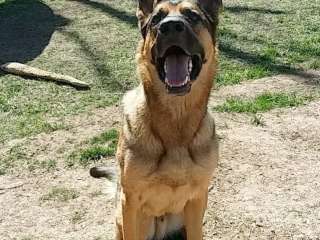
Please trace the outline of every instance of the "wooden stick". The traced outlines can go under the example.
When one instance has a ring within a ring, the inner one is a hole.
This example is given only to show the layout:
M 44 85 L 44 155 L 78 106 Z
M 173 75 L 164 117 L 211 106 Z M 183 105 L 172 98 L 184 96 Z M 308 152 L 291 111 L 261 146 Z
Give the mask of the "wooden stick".
M 0 190 L 6 190 L 11 189 L 18 188 L 24 185 L 26 183 L 20 182 L 16 183 L 6 186 L 2 186 L 4 187 L 0 186 Z
M 46 71 L 36 68 L 28 66 L 24 64 L 14 62 L 10 62 L 0 66 L 0 69 L 6 72 L 20 76 L 38 78 L 40 78 L 53 81 L 60 83 L 67 84 L 73 86 L 77 88 L 81 88 L 90 89 L 90 85 L 86 83 L 67 75 L 58 74 Z

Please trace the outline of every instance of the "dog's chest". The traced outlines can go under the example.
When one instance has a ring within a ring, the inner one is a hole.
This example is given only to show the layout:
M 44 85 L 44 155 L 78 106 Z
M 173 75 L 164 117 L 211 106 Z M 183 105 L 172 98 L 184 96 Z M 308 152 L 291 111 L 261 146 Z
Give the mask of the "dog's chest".
M 141 196 L 141 205 L 142 211 L 148 215 L 153 216 L 161 216 L 170 213 L 178 214 L 182 211 L 185 205 L 188 200 L 194 198 L 199 191 L 198 187 L 191 185 L 193 184 L 188 184 L 180 186 L 174 187 L 164 184 L 153 184 L 143 192 Z
M 160 163 L 154 168 L 154 171 L 146 175 L 140 177 L 139 185 L 139 200 L 143 211 L 148 215 L 159 216 L 169 213 L 178 213 L 182 211 L 187 201 L 191 199 L 196 198 L 199 194 L 203 194 L 207 187 L 211 177 L 212 169 L 204 168 L 194 163 L 190 157 L 187 150 L 181 149 L 178 151 L 168 152 L 167 155 L 162 158 Z

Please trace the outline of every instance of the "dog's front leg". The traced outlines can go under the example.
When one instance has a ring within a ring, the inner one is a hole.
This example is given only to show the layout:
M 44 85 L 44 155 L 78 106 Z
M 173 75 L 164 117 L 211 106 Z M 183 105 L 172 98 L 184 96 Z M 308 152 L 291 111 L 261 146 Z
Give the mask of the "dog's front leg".
M 207 202 L 207 192 L 203 194 L 199 198 L 193 199 L 188 201 L 185 207 L 184 212 L 184 220 L 186 229 L 187 237 L 188 240 L 202 240 L 203 238 L 202 228 L 203 222 L 204 213 L 206 208 Z
M 138 239 L 141 240 L 147 240 L 148 235 L 150 235 L 150 229 L 152 233 L 153 232 L 154 224 L 154 217 L 151 217 L 146 215 L 141 211 L 138 212 L 137 224 L 138 230 L 137 230 L 139 235 Z
M 123 222 L 122 227 L 123 240 L 141 240 L 137 238 L 139 236 L 137 231 L 138 211 L 137 203 L 134 198 L 134 197 L 127 194 L 122 193 L 122 224 Z
M 146 240 L 147 238 L 148 232 L 150 229 L 152 222 L 153 217 L 149 217 L 142 213 L 140 204 L 136 197 L 131 195 L 131 196 L 127 194 L 127 196 L 123 194 L 124 196 L 122 202 L 122 228 L 123 240 Z

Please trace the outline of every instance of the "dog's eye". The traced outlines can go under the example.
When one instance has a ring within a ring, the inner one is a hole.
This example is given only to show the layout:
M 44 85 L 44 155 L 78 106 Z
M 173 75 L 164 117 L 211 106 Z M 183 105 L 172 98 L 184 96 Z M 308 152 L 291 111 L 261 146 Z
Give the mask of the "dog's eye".
M 166 14 L 162 11 L 160 11 L 152 17 L 151 21 L 151 25 L 154 26 L 158 24 L 165 16 Z
M 200 15 L 196 12 L 191 10 L 192 9 L 186 9 L 184 10 L 183 10 L 182 14 L 192 23 L 197 23 L 201 21 L 202 19 Z

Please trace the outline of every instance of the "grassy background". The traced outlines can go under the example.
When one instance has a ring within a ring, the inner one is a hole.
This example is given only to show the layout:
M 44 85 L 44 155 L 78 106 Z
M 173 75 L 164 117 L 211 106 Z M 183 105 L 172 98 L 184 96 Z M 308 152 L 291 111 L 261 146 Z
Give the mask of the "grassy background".
M 81 148 L 76 150 L 71 153 L 66 162 L 67 167 L 72 167 L 76 165 L 81 165 L 85 167 L 89 165 L 92 161 L 96 161 L 106 157 L 114 156 L 116 152 L 116 149 L 118 141 L 118 133 L 116 129 L 110 129 L 97 136 L 96 136 L 89 140 L 81 144 Z
M 248 1 L 225 1 L 225 10 L 222 18 L 219 37 L 221 56 L 220 67 L 221 71 L 218 77 L 218 83 L 223 84 L 231 84 L 238 83 L 243 80 L 259 78 L 264 76 L 290 72 L 294 73 L 302 69 L 320 69 L 320 25 L 319 27 L 320 16 L 318 13 L 320 9 L 319 1 L 308 1 L 304 0 L 295 2 L 287 0 L 281 1 L 272 1 L 250 0 Z
M 296 107 L 305 104 L 310 101 L 315 97 L 311 96 L 300 96 L 295 93 L 275 93 L 268 92 L 261 94 L 252 99 L 242 99 L 238 97 L 228 98 L 225 103 L 214 108 L 214 110 L 221 112 L 229 112 L 246 113 L 250 113 L 265 112 L 275 108 Z
M 13 139 L 34 135 L 43 132 L 50 132 L 68 127 L 65 122 L 66 117 L 117 103 L 123 93 L 137 84 L 135 72 L 135 49 L 140 36 L 134 14 L 135 8 L 134 1 L 128 0 L 119 1 L 63 0 L 0 0 L 0 29 L 7 29 L 0 32 L 0 63 L 11 61 L 18 61 L 52 71 L 71 75 L 84 81 L 91 83 L 93 87 L 91 91 L 78 91 L 70 87 L 45 82 L 26 80 L 15 76 L 0 74 L 0 143 Z M 246 80 L 280 73 L 295 72 L 302 69 L 320 69 L 320 5 L 318 0 L 304 0 L 298 1 L 280 0 L 268 1 L 256 0 L 240 1 L 226 0 L 224 10 L 222 14 L 219 34 L 220 64 L 220 72 L 217 78 L 218 85 L 236 84 Z

